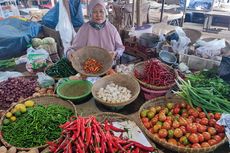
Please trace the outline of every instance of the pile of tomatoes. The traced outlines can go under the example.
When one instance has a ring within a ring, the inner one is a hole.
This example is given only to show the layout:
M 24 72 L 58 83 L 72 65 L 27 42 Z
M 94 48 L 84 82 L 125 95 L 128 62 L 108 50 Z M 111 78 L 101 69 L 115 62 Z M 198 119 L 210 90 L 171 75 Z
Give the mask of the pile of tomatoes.
M 211 113 L 205 114 L 200 107 L 194 108 L 184 102 L 174 104 L 172 103 L 167 103 L 166 106 L 153 106 L 146 109 L 142 110 L 140 115 L 143 125 L 155 136 L 173 145 L 192 148 L 202 148 L 209 147 L 218 143 L 225 137 L 224 131 L 225 133 L 224 127 L 215 123 L 221 118 L 221 113 Z

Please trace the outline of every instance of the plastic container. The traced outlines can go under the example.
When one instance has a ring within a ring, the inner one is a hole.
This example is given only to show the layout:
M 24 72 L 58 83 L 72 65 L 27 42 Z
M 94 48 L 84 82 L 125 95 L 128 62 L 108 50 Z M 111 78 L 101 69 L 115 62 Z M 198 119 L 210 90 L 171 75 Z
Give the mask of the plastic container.
M 141 90 L 143 93 L 146 100 L 150 100 L 158 97 L 165 96 L 169 89 L 159 90 L 155 90 L 146 88 L 142 86 L 141 85 Z

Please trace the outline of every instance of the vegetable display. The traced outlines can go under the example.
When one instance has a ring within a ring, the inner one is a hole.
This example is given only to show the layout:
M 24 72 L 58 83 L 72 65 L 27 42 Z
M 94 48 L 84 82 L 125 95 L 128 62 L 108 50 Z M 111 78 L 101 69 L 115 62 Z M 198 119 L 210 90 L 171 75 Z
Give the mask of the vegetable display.
M 125 87 L 119 86 L 113 83 L 107 84 L 105 88 L 100 88 L 98 92 L 97 93 L 98 97 L 102 99 L 107 102 L 112 103 L 121 103 L 128 100 L 132 97 L 131 91 Z
M 0 108 L 4 109 L 8 109 L 14 101 L 15 102 L 19 102 L 17 101 L 21 98 L 26 98 L 30 96 L 32 96 L 35 91 L 35 89 L 38 85 L 38 84 L 35 78 L 15 77 L 17 78 L 9 78 L 8 80 L 1 82 L 0 83 Z
M 135 70 L 134 69 L 134 73 L 135 77 L 148 84 L 149 84 L 157 86 L 167 86 L 174 83 L 176 78 L 175 74 L 172 70 L 171 72 L 170 69 L 161 63 L 159 60 L 152 59 L 147 61 L 146 61 L 144 65 L 144 70 L 142 74 L 141 74 Z
M 14 58 L 10 58 L 12 59 L 0 60 L 0 69 L 9 68 L 9 67 L 16 66 L 15 59 Z
M 114 126 L 106 120 L 103 124 L 99 123 L 94 116 L 86 118 L 80 116 L 74 120 L 67 122 L 60 126 L 62 129 L 62 137 L 57 141 L 52 142 L 48 142 L 50 151 L 52 153 L 63 152 L 70 153 L 74 152 L 83 153 L 91 152 L 100 153 L 111 152 L 109 153 L 121 152 L 121 153 L 125 152 L 129 153 L 134 152 L 153 152 L 155 149 L 152 147 L 148 147 L 134 141 L 120 137 L 115 136 L 113 132 L 125 132 L 125 130 L 118 128 Z
M 102 68 L 102 64 L 98 61 L 97 60 L 92 58 L 88 58 L 85 62 L 84 60 L 83 67 L 84 71 L 87 73 L 93 73 L 94 74 L 99 72 Z
M 5 118 L 9 117 L 11 121 L 7 123 L 3 123 L 2 130 L 2 135 L 5 141 L 12 145 L 16 147 L 29 148 L 39 146 L 46 144 L 46 141 L 51 141 L 55 140 L 60 137 L 61 131 L 61 130 L 58 126 L 61 124 L 65 123 L 69 117 L 73 115 L 73 112 L 68 109 L 64 107 L 59 105 L 51 104 L 46 107 L 42 105 L 36 105 L 32 107 L 31 103 L 27 103 L 19 105 L 16 109 L 16 104 L 15 108 L 15 112 L 10 111 L 12 112 L 11 116 L 7 116 L 7 113 Z M 26 107 L 24 106 L 28 105 L 31 107 Z M 12 118 L 12 114 L 14 117 L 13 121 Z
M 75 75 L 77 73 L 70 63 L 67 58 L 63 58 L 61 59 L 56 63 L 53 65 L 52 65 L 46 69 L 45 73 L 50 76 L 58 78 L 68 77 L 72 75 Z
M 179 86 L 179 91 L 175 92 L 177 94 L 182 97 L 193 107 L 195 106 L 202 107 L 202 108 L 205 112 L 209 111 L 223 113 L 230 113 L 230 101 L 229 101 L 226 99 L 220 94 L 215 94 L 218 92 L 215 88 L 211 88 L 197 87 L 192 86 L 190 81 L 184 81 L 183 79 L 179 78 L 178 77 L 179 82 L 177 82 L 178 88 Z
M 172 103 L 168 102 L 165 106 L 151 106 L 146 109 L 142 110 L 140 114 L 141 120 L 143 124 L 148 130 L 154 136 L 159 139 L 166 140 L 169 144 L 182 147 L 197 148 L 204 148 L 212 146 L 219 143 L 224 139 L 225 135 L 225 131 L 224 126 L 221 126 L 216 123 L 221 117 L 220 113 L 216 113 L 214 114 L 209 112 L 207 115 L 202 110 L 200 107 L 193 108 L 185 102 L 177 103 Z

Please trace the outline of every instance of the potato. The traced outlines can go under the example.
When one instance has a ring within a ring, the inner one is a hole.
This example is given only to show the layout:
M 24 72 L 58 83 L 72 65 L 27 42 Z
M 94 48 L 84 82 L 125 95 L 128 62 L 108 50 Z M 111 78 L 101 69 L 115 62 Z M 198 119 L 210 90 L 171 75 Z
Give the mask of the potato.
M 17 149 L 15 147 L 11 147 L 7 152 L 8 153 L 17 153 Z
M 39 150 L 35 148 L 32 149 L 26 153 L 39 153 Z
M 7 148 L 5 146 L 1 146 L 0 149 L 0 153 L 7 153 Z

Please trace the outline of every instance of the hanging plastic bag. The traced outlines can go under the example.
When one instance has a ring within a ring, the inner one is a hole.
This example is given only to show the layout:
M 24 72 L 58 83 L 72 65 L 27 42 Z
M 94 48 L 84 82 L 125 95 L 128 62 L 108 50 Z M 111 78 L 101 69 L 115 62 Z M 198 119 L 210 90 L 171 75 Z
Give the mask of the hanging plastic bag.
M 42 72 L 38 72 L 40 73 L 37 73 L 38 79 L 37 80 L 39 84 L 40 87 L 45 88 L 49 87 L 50 86 L 54 85 L 55 81 L 53 78 L 47 75 Z
M 220 65 L 218 69 L 218 73 L 221 78 L 230 84 L 230 57 L 222 57 L 222 60 Z
M 47 66 L 47 59 L 49 58 L 49 54 L 46 50 L 42 49 L 40 49 L 36 50 L 31 47 L 27 49 L 27 57 L 28 61 L 27 59 L 26 69 L 30 72 L 32 73 L 35 69 L 35 71 L 43 68 Z
M 58 23 L 56 27 L 56 30 L 59 31 L 64 48 L 64 52 L 65 54 L 67 50 L 71 45 L 71 43 L 73 39 L 76 34 L 73 27 L 72 22 L 71 24 L 70 19 L 69 17 L 66 9 L 63 3 L 63 0 L 60 0 L 59 3 L 59 18 Z

